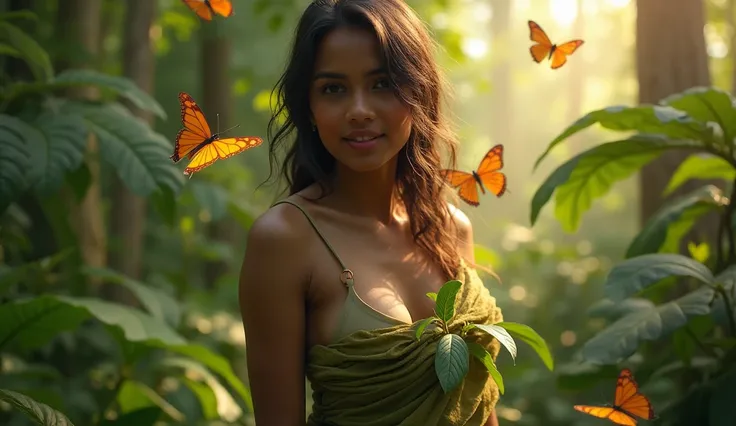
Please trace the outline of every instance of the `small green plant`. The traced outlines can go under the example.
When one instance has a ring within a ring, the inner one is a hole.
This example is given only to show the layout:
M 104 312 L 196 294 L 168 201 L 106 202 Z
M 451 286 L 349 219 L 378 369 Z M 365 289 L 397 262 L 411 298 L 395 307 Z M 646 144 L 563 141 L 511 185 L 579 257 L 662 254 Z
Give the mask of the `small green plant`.
M 511 322 L 501 322 L 494 324 L 485 324 L 465 323 L 459 334 L 450 333 L 449 324 L 455 313 L 455 303 L 456 297 L 462 285 L 457 279 L 445 283 L 438 293 L 427 293 L 428 297 L 435 301 L 435 315 L 420 321 L 416 329 L 416 336 L 418 340 L 429 325 L 435 323 L 441 328 L 444 334 L 438 341 L 435 357 L 435 370 L 444 392 L 450 392 L 462 381 L 468 372 L 470 363 L 470 355 L 476 357 L 485 367 L 498 386 L 500 393 L 504 393 L 504 386 L 503 379 L 491 355 L 484 346 L 471 340 L 468 335 L 469 330 L 477 329 L 489 334 L 498 340 L 509 352 L 515 361 L 517 353 L 517 346 L 512 334 L 529 344 L 539 356 L 550 371 L 554 368 L 552 355 L 544 339 L 530 327 L 523 324 Z

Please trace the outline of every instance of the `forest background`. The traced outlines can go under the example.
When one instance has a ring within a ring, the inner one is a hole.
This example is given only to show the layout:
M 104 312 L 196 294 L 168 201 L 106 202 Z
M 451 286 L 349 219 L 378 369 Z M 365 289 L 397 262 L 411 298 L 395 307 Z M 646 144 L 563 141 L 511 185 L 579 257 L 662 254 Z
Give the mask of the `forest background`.
M 595 425 L 604 422 L 574 411 L 571 405 L 612 403 L 616 375 L 623 365 L 632 368 L 663 424 L 723 425 L 736 413 L 734 388 L 736 351 L 733 212 L 729 202 L 735 176 L 736 114 L 736 13 L 735 0 L 410 0 L 442 46 L 437 56 L 453 85 L 452 116 L 462 143 L 459 166 L 470 171 L 493 144 L 503 143 L 510 191 L 499 199 L 486 195 L 478 208 L 461 205 L 474 224 L 477 261 L 494 268 L 503 282 L 484 276 L 506 319 L 530 325 L 545 338 L 556 359 L 552 372 L 522 343 L 515 362 L 504 352 L 497 361 L 507 386 L 497 409 L 502 425 Z M 187 180 L 169 158 L 180 123 L 177 94 L 184 90 L 196 99 L 214 126 L 217 113 L 221 130 L 239 123 L 238 134 L 265 136 L 274 85 L 283 67 L 293 29 L 307 0 L 233 0 L 235 16 L 204 23 L 178 0 L 0 0 L 0 415 L 1 425 L 22 426 L 39 417 L 47 425 L 61 412 L 76 425 L 151 425 L 158 421 L 190 425 L 253 424 L 245 361 L 246 344 L 237 304 L 237 280 L 249 225 L 280 196 L 280 187 L 257 187 L 269 174 L 266 146 L 215 164 Z M 537 21 L 556 43 L 582 37 L 586 43 L 558 71 L 530 60 L 528 19 Z M 553 139 L 555 148 L 534 167 Z M 652 107 L 667 97 L 668 106 Z

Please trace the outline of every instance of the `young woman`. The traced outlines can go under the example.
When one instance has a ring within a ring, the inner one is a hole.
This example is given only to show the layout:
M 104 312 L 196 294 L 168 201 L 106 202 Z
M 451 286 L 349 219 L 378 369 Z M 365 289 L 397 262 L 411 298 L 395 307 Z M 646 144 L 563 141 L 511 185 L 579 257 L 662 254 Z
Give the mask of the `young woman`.
M 414 324 L 433 314 L 434 302 L 425 295 L 453 278 L 464 281 L 456 305 L 457 319 L 450 329 L 459 332 L 463 321 L 500 322 L 502 314 L 474 271 L 465 265 L 474 262 L 472 228 L 465 214 L 443 201 L 445 188 L 440 155 L 443 149 L 454 163 L 455 142 L 441 111 L 442 81 L 433 57 L 433 42 L 420 20 L 402 0 L 315 0 L 308 6 L 299 22 L 289 63 L 278 84 L 279 108 L 269 126 L 272 166 L 278 149 L 291 137 L 293 142 L 281 167 L 291 194 L 264 213 L 250 229 L 240 282 L 240 302 L 247 339 L 247 362 L 257 424 L 265 426 L 328 425 L 476 425 L 497 425 L 493 409 L 498 398 L 498 389 L 478 361 L 471 358 L 471 370 L 459 387 L 445 395 L 434 371 L 434 355 L 440 334 L 431 328 L 420 340 L 414 337 Z M 314 389 L 312 415 L 305 420 L 305 375 Z M 475 336 L 496 357 L 499 344 L 488 337 Z

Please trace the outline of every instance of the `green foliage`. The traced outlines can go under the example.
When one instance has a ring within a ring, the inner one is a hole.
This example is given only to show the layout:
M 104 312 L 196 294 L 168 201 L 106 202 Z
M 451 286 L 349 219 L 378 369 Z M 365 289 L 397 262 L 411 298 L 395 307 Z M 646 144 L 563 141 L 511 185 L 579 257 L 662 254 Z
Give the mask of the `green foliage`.
M 47 405 L 34 400 L 27 396 L 17 392 L 0 389 L 0 400 L 10 404 L 15 408 L 22 411 L 38 424 L 44 426 L 75 426 L 64 414 L 57 411 Z
M 588 315 L 606 320 L 609 324 L 583 344 L 578 367 L 570 366 L 561 378 L 567 386 L 581 388 L 615 374 L 618 365 L 640 363 L 640 379 L 663 377 L 689 381 L 689 389 L 668 396 L 666 408 L 657 411 L 663 425 L 702 424 L 716 425 L 722 419 L 734 417 L 736 406 L 723 403 L 722 390 L 716 391 L 727 377 L 733 377 L 736 361 L 736 298 L 734 278 L 736 267 L 736 228 L 733 222 L 736 184 L 736 98 L 720 89 L 697 87 L 666 98 L 658 105 L 607 108 L 587 114 L 555 138 L 537 161 L 537 166 L 551 150 L 570 136 L 597 122 L 607 129 L 637 133 L 626 140 L 601 144 L 583 152 L 556 169 L 538 189 L 532 202 L 532 223 L 536 222 L 542 208 L 557 190 L 555 215 L 567 231 L 577 230 L 582 213 L 590 208 L 593 199 L 604 195 L 616 181 L 626 178 L 663 153 L 682 150 L 693 152 L 674 173 L 663 195 L 669 195 L 684 184 L 696 179 L 719 179 L 727 184 L 726 192 L 709 184 L 664 202 L 659 211 L 650 218 L 626 250 L 626 259 L 612 268 L 604 284 L 604 298 L 589 308 Z M 689 232 L 697 223 L 715 216 L 719 222 L 717 238 L 704 242 L 689 240 Z M 669 338 L 672 350 L 662 349 Z M 690 256 L 678 253 L 686 246 Z
M 505 391 L 503 379 L 491 355 L 486 348 L 467 335 L 469 331 L 476 329 L 489 334 L 499 341 L 509 352 L 515 360 L 517 353 L 516 343 L 509 333 L 515 334 L 530 345 L 544 361 L 546 366 L 552 371 L 553 366 L 551 353 L 544 339 L 526 325 L 506 322 L 502 322 L 495 324 L 465 324 L 459 334 L 450 332 L 450 323 L 455 315 L 455 304 L 457 295 L 463 284 L 455 279 L 445 283 L 437 294 L 431 293 L 426 294 L 429 298 L 435 301 L 435 315 L 419 321 L 416 330 L 415 335 L 418 340 L 430 324 L 436 323 L 444 331 L 438 341 L 435 357 L 435 370 L 443 391 L 447 393 L 456 388 L 462 381 L 469 371 L 470 354 L 477 358 L 487 370 L 498 386 L 501 394 Z

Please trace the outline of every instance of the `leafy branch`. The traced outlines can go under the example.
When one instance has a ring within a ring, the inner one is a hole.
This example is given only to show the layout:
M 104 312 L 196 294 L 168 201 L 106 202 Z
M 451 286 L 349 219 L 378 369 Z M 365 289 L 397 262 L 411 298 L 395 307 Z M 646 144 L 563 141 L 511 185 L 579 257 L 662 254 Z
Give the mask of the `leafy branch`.
M 509 322 L 501 322 L 494 324 L 487 324 L 465 323 L 459 334 L 451 333 L 449 325 L 451 321 L 455 316 L 455 303 L 457 295 L 462 285 L 461 281 L 453 280 L 445 283 L 438 293 L 428 293 L 427 297 L 435 301 L 435 315 L 424 319 L 418 323 L 415 333 L 416 340 L 420 338 L 429 325 L 434 324 L 441 329 L 443 335 L 437 343 L 437 350 L 435 356 L 435 371 L 445 394 L 458 386 L 469 372 L 470 354 L 479 360 L 489 373 L 497 385 L 502 395 L 505 389 L 502 377 L 491 355 L 485 347 L 472 339 L 468 333 L 472 330 L 477 329 L 490 335 L 500 342 L 509 352 L 515 362 L 517 354 L 517 346 L 512 334 L 529 344 L 537 353 L 549 370 L 553 370 L 553 360 L 552 355 L 544 339 L 530 327 L 524 324 Z

